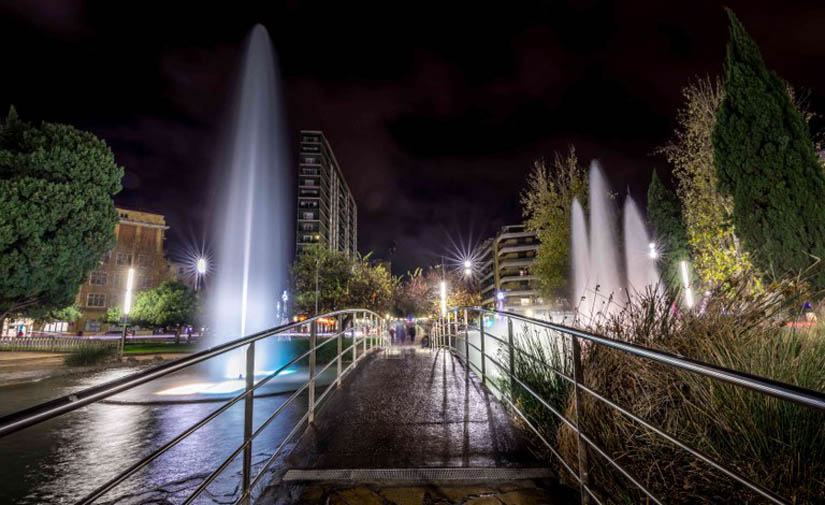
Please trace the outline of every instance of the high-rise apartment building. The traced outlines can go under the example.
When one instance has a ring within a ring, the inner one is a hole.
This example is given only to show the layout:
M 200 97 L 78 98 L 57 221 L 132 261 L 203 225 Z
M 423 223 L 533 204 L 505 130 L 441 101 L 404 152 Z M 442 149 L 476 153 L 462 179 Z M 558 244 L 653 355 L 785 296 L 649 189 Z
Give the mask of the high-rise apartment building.
M 298 206 L 296 246 L 298 251 L 311 244 L 320 243 L 333 250 L 343 251 L 351 257 L 357 253 L 357 206 L 330 146 L 323 133 L 319 131 L 302 130 L 300 134 L 300 145 L 298 183 Z
M 480 278 L 482 301 L 482 306 L 523 314 L 529 317 L 549 319 L 551 315 L 549 306 L 538 290 L 537 277 L 529 271 L 535 262 L 539 243 L 535 233 L 526 230 L 524 225 L 512 225 L 502 227 L 495 237 L 488 239 L 479 246 Z

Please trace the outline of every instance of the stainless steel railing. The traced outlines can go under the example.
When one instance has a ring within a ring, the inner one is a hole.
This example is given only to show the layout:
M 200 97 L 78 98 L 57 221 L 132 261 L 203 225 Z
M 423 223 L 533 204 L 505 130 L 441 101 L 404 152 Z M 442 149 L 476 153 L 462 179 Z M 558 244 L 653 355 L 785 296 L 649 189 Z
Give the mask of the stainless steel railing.
M 386 323 L 377 313 L 364 309 L 345 309 L 321 315 L 299 322 L 291 323 L 243 337 L 190 355 L 141 372 L 50 401 L 0 418 L 0 438 L 105 399 L 239 348 L 246 346 L 246 363 L 245 386 L 243 392 L 229 399 L 219 408 L 195 423 L 162 446 L 142 458 L 107 481 L 77 503 L 83 505 L 91 504 L 240 401 L 244 400 L 243 443 L 239 446 L 204 479 L 184 501 L 185 505 L 192 503 L 238 456 L 242 456 L 242 481 L 235 505 L 249 503 L 252 492 L 275 460 L 301 428 L 313 422 L 317 414 L 326 404 L 321 402 L 332 392 L 340 388 L 343 379 L 371 349 L 384 348 L 388 344 Z M 255 342 L 298 328 L 309 328 L 309 351 L 280 366 L 277 370 L 255 382 Z M 290 367 L 309 358 L 309 379 L 272 412 L 262 424 L 253 430 L 254 395 L 257 390 Z M 308 392 L 307 410 L 262 466 L 256 475 L 252 476 L 252 441 L 281 413 L 306 391 Z M 317 320 L 335 318 L 336 331 L 327 341 L 317 345 Z M 333 364 L 337 366 L 335 379 L 317 399 L 315 395 L 317 378 Z M 334 341 L 337 346 L 335 357 L 318 371 L 316 362 L 317 350 Z M 343 341 L 347 331 L 352 331 L 352 344 L 344 350 Z M 344 369 L 343 359 L 347 352 L 352 352 L 352 363 Z M 362 338 L 356 338 L 360 330 Z
M 584 331 L 508 312 L 491 310 L 479 307 L 457 307 L 451 309 L 433 325 L 432 348 L 447 348 L 462 360 L 467 368 L 476 371 L 485 386 L 491 386 L 499 392 L 501 398 L 541 441 L 579 485 L 583 505 L 591 501 L 602 504 L 590 483 L 587 447 L 595 452 L 644 494 L 651 502 L 661 505 L 662 501 L 594 441 L 584 430 L 581 421 L 584 394 L 605 405 L 616 410 L 657 435 L 773 503 L 781 505 L 790 505 L 791 501 L 692 447 L 681 440 L 610 400 L 584 383 L 581 350 L 582 341 L 614 349 L 641 358 L 786 401 L 792 402 L 825 413 L 825 394 L 818 392 L 659 351 L 642 346 L 616 340 Z M 570 419 L 518 378 L 514 364 L 515 353 L 538 359 L 514 343 L 513 321 L 557 332 L 556 335 L 569 337 L 571 344 L 568 358 L 572 364 L 572 375 L 548 366 L 551 371 L 572 386 L 575 417 Z M 578 471 L 570 466 L 538 429 L 495 382 L 488 379 L 487 362 L 494 365 L 512 384 L 516 384 L 577 435 Z M 508 338 L 502 338 L 485 331 L 483 318 L 485 314 L 506 319 Z M 508 363 L 503 363 L 486 352 L 485 342 L 489 337 L 507 349 Z M 469 331 L 471 323 L 476 323 L 480 338 L 478 346 L 470 342 Z M 481 365 L 476 365 L 470 358 L 470 347 L 479 353 Z M 459 321 L 459 313 L 463 314 L 463 321 Z

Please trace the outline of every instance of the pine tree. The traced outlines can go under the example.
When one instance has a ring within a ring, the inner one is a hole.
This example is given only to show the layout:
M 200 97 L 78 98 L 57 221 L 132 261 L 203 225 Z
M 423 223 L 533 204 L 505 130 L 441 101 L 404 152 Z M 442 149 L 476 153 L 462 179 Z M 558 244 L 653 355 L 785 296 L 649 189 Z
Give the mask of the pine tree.
M 714 156 L 720 192 L 733 197 L 733 223 L 744 248 L 749 251 L 756 267 L 770 279 L 804 271 L 814 262 L 810 256 L 825 259 L 825 174 L 817 156 L 805 120 L 793 102 L 785 82 L 765 67 L 758 48 L 732 11 L 728 10 L 731 37 L 725 63 L 725 97 L 717 112 L 717 121 L 713 134 Z M 813 281 L 818 288 L 825 287 L 825 268 L 818 268 Z
M 667 286 L 678 288 L 680 280 L 678 270 L 680 261 L 688 259 L 688 242 L 687 233 L 683 223 L 681 207 L 677 196 L 663 184 L 654 170 L 649 184 L 647 214 L 658 249 L 661 255 L 662 277 Z

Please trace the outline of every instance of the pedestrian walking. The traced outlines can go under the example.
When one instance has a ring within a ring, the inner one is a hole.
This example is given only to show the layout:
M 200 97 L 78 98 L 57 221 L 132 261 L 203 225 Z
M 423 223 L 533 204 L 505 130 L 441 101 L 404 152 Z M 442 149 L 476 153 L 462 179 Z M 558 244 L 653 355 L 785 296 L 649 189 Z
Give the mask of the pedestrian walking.
M 400 343 L 402 344 L 405 342 L 406 336 L 406 330 L 405 325 L 402 323 L 398 325 L 397 330 L 397 336 Z
M 390 327 L 389 332 L 391 339 L 391 343 L 395 343 L 396 341 L 396 331 L 394 327 Z
M 410 338 L 410 343 L 414 343 L 416 334 L 415 324 L 411 324 L 408 330 L 409 340 Z

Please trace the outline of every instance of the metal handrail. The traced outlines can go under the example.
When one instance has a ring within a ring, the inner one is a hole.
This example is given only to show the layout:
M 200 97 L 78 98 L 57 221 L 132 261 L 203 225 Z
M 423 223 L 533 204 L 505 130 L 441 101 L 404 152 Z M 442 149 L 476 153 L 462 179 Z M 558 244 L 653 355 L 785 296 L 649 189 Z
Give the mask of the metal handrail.
M 458 356 L 462 357 L 451 337 L 463 340 L 465 354 L 471 346 L 481 354 L 481 367 L 476 366 L 467 355 L 463 359 L 466 365 L 480 373 L 482 385 L 492 385 L 508 404 L 561 462 L 564 467 L 573 474 L 581 489 L 582 504 L 590 499 L 600 502 L 589 486 L 587 456 L 583 446 L 589 446 L 623 475 L 655 503 L 661 503 L 656 497 L 582 431 L 579 419 L 582 406 L 580 396 L 584 393 L 618 411 L 772 502 L 781 505 L 791 503 L 787 499 L 715 461 L 710 457 L 691 447 L 664 431 L 609 400 L 583 383 L 582 368 L 579 348 L 581 339 L 687 371 L 821 411 L 825 411 L 825 393 L 815 391 L 656 350 L 650 348 L 613 339 L 578 329 L 539 320 L 513 313 L 472 306 L 450 308 L 446 317 L 436 321 L 434 347 L 446 347 Z M 551 371 L 573 384 L 575 390 L 576 420 L 570 420 L 549 404 L 515 375 L 512 358 L 514 350 L 537 361 L 542 361 L 513 343 L 512 320 L 568 335 L 572 341 L 573 378 L 550 366 Z M 486 360 L 491 362 L 512 381 L 516 383 L 575 432 L 579 442 L 579 473 L 575 473 L 546 439 L 499 387 L 495 382 L 486 381 Z M 508 319 L 509 342 L 483 330 L 483 313 Z M 490 337 L 506 346 L 511 359 L 509 368 L 484 351 L 484 337 Z M 468 311 L 479 313 L 480 347 L 470 343 L 468 336 Z M 458 334 L 458 311 L 464 311 L 465 331 L 463 336 Z M 455 333 L 450 332 L 454 323 Z
M 372 349 L 386 346 L 386 333 L 381 315 L 366 309 L 346 309 L 312 317 L 303 321 L 290 323 L 249 335 L 134 374 L 46 402 L 0 418 L 0 439 L 26 428 L 60 416 L 189 367 L 247 345 L 247 377 L 245 390 L 227 401 L 221 406 L 160 447 L 133 464 L 83 498 L 78 504 L 90 504 L 117 486 L 212 420 L 242 400 L 246 401 L 244 416 L 244 441 L 238 448 L 199 484 L 183 503 L 192 503 L 242 452 L 244 456 L 243 483 L 240 496 L 235 503 L 246 503 L 255 486 L 278 455 L 306 421 L 312 422 L 316 411 L 315 407 L 329 392 L 340 387 L 342 377 L 346 375 L 368 351 L 368 344 L 372 337 Z M 289 361 L 259 381 L 254 382 L 254 352 L 256 341 L 306 325 L 310 327 L 310 349 L 305 353 Z M 288 368 L 309 356 L 310 362 L 309 380 L 294 392 L 253 432 L 252 427 L 252 401 L 255 391 Z M 281 412 L 307 390 L 310 391 L 308 412 L 300 419 L 255 477 L 251 479 L 251 443 Z M 348 314 L 369 316 L 369 323 L 363 327 L 369 331 L 359 340 L 353 331 L 352 344 L 342 351 L 341 342 L 347 330 L 343 316 Z M 337 317 L 342 329 L 317 346 L 317 319 Z M 314 396 L 316 378 L 337 361 L 339 365 L 336 378 L 316 402 Z M 317 350 L 334 340 L 338 342 L 339 353 L 319 371 L 315 370 L 315 358 Z M 353 362 L 342 371 L 340 364 L 343 356 L 352 351 Z M 363 343 L 364 354 L 358 357 L 358 346 Z M 370 328 L 378 329 L 374 337 L 369 336 Z

